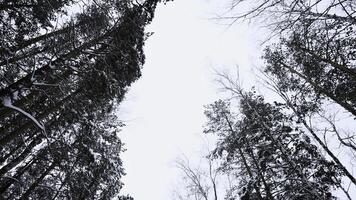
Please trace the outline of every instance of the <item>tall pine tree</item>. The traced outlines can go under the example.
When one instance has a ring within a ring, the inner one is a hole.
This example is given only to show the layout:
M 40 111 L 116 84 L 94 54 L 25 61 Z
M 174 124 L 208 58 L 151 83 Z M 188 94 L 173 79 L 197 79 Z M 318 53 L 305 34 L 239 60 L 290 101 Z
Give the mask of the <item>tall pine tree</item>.
M 1 21 L 0 80 L 0 192 L 1 198 L 8 199 L 110 199 L 119 192 L 122 185 L 120 178 L 124 174 L 120 157 L 122 146 L 117 134 L 122 125 L 114 117 L 113 112 L 122 99 L 130 84 L 140 77 L 141 68 L 145 60 L 143 48 L 146 37 L 144 27 L 151 22 L 158 0 L 147 0 L 141 4 L 128 0 L 104 0 L 83 2 L 69 1 L 4 1 L 0 2 Z M 66 19 L 62 17 L 70 6 L 78 5 L 84 9 L 80 12 L 72 15 Z M 130 199 L 130 197 L 119 197 L 123 199 Z

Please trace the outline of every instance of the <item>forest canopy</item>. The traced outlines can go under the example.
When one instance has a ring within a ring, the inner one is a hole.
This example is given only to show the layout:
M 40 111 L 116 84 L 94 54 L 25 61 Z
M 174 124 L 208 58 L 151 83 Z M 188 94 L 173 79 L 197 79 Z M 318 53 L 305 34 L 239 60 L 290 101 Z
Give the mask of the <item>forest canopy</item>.
M 355 130 L 344 129 L 347 120 L 355 129 L 356 107 L 356 3 L 352 0 L 313 0 L 309 1 L 291 0 L 233 0 L 224 2 L 229 6 L 229 10 L 217 18 L 238 27 L 240 22 L 246 20 L 251 24 L 262 24 L 269 29 L 269 37 L 262 46 L 265 50 L 262 55 L 263 65 L 257 69 L 257 79 L 264 85 L 259 89 L 273 91 L 274 101 L 269 101 L 254 88 L 250 90 L 243 87 L 240 78 L 227 73 L 217 72 L 217 82 L 226 93 L 226 97 L 206 106 L 205 113 L 207 120 L 203 132 L 218 138 L 213 150 L 204 157 L 208 164 L 206 170 L 200 170 L 181 162 L 178 167 L 182 172 L 185 183 L 183 191 L 176 199 L 226 199 L 230 200 L 235 199 L 247 200 L 254 199 L 349 199 L 356 198 L 349 194 L 356 184 L 353 165 L 350 160 L 354 161 L 356 147 Z M 225 182 L 227 187 L 220 189 L 216 186 Z M 218 165 L 213 169 L 208 167 Z
M 144 30 L 146 25 L 152 21 L 155 9 L 160 0 L 135 1 L 127 0 L 87 0 L 83 1 L 65 0 L 15 0 L 1 0 L 0 5 L 0 131 L 0 199 L 110 199 L 118 195 L 123 184 L 120 179 L 124 174 L 120 154 L 123 149 L 118 133 L 123 125 L 117 118 L 115 112 L 129 86 L 141 76 L 141 68 L 145 61 L 143 48 L 147 35 Z M 132 199 L 128 196 L 123 196 L 118 199 Z
M 257 73 L 263 89 L 272 91 L 275 98 L 271 100 L 256 88 L 244 88 L 239 78 L 227 73 L 217 72 L 217 81 L 225 93 L 225 97 L 205 106 L 206 122 L 202 132 L 217 138 L 212 150 L 205 154 L 206 168 L 196 168 L 189 163 L 189 158 L 178 160 L 176 167 L 182 171 L 184 181 L 176 197 L 181 200 L 217 200 L 221 199 L 232 200 L 310 200 L 353 199 L 352 193 L 356 186 L 355 168 L 352 164 L 356 159 L 355 123 L 356 117 L 356 0 L 228 0 L 221 3 L 228 3 L 230 9 L 218 18 L 236 26 L 242 21 L 265 25 L 269 30 L 270 35 L 263 45 L 262 65 Z M 121 156 L 124 149 L 119 134 L 125 126 L 118 115 L 118 109 L 131 85 L 141 77 L 141 71 L 145 62 L 144 45 L 150 34 L 144 30 L 153 20 L 157 5 L 169 0 L 0 0 L 0 199 L 107 199 L 132 200 L 131 194 L 121 194 L 125 172 Z M 219 191 L 220 181 L 224 182 L 226 187 Z

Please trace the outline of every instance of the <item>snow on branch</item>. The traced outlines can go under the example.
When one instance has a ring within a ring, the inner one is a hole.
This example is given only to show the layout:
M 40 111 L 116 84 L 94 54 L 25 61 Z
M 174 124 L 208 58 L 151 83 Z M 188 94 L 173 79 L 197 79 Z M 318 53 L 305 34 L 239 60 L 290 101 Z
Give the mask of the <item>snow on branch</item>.
M 33 121 L 41 130 L 45 131 L 45 128 L 43 124 L 37 120 L 30 114 L 20 108 L 13 105 L 12 102 L 11 98 L 9 97 L 4 97 L 2 101 L 2 102 L 4 106 L 15 110 L 24 115 Z
M 39 82 L 33 82 L 33 85 L 38 86 L 49 86 L 56 87 L 60 85 L 56 84 L 51 84 Z

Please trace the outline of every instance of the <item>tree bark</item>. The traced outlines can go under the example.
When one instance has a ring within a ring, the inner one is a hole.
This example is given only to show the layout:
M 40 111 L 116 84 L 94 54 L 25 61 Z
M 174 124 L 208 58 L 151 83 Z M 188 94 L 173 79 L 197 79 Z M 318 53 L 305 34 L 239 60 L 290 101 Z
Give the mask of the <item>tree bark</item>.
M 317 142 L 332 159 L 339 167 L 350 180 L 356 185 L 356 180 L 353 176 L 341 162 L 324 143 L 317 135 L 314 131 L 308 124 L 304 118 L 300 116 L 295 107 L 294 107 L 286 96 L 280 93 L 279 93 L 281 96 L 286 102 L 288 107 L 292 109 L 304 126 L 311 134 Z
M 249 165 L 248 164 L 244 154 L 241 148 L 239 146 L 238 148 L 238 152 L 242 160 L 244 167 L 245 167 L 250 178 L 252 179 L 256 178 L 253 175 L 252 171 Z M 229 128 L 230 132 L 234 134 L 235 132 L 233 126 L 227 116 L 224 113 L 225 120 L 227 121 Z M 260 190 L 256 183 L 253 186 L 256 191 L 257 196 L 259 200 L 263 200 L 263 198 L 261 194 Z
M 34 138 L 32 142 L 27 146 L 25 148 L 23 152 L 17 157 L 11 161 L 9 162 L 4 166 L 0 169 L 0 176 L 2 176 L 6 173 L 8 172 L 16 166 L 30 154 L 33 147 L 34 147 L 40 143 L 41 143 L 43 136 L 44 135 L 38 135 L 38 136 Z
M 40 76 L 49 76 L 52 69 L 51 66 L 52 65 L 54 66 L 59 65 L 66 60 L 74 58 L 81 54 L 83 50 L 84 50 L 93 46 L 102 40 L 103 40 L 109 36 L 115 31 L 113 30 L 109 30 L 111 31 L 108 31 L 104 34 L 83 44 L 79 47 L 66 54 L 63 55 L 58 58 L 49 65 L 49 64 L 45 65 L 38 69 L 33 73 L 27 74 L 26 76 L 11 84 L 6 88 L 0 90 L 0 99 L 2 99 L 6 97 L 13 96 L 14 91 L 15 92 L 19 92 L 24 88 L 30 89 L 33 85 L 32 79 L 33 75 Z M 0 108 L 4 105 L 0 104 Z
M 34 158 L 30 161 L 24 166 L 17 170 L 13 178 L 14 179 L 10 179 L 6 181 L 4 181 L 2 182 L 0 188 L 0 194 L 4 193 L 11 185 L 15 183 L 15 180 L 19 179 L 27 170 L 29 168 L 34 164 L 37 158 Z
M 51 169 L 54 169 L 56 165 L 55 161 L 54 163 L 53 163 L 46 169 L 44 173 L 42 173 L 40 177 L 35 180 L 35 181 L 26 191 L 21 197 L 20 200 L 27 200 L 29 196 L 33 191 L 42 181 L 45 177 L 46 176 L 53 170 Z
M 31 121 L 29 122 L 28 122 L 21 127 L 13 131 L 2 138 L 1 138 L 0 142 L 0 146 L 6 145 L 9 142 L 22 133 L 26 130 L 36 125 Z M 69 100 L 78 94 L 83 89 L 79 88 L 77 90 L 60 101 L 56 104 L 56 105 L 37 116 L 37 120 L 41 120 L 47 116 L 55 111 L 60 109 L 60 107 L 66 103 Z
M 336 103 L 343 107 L 344 109 L 348 111 L 355 116 L 356 116 L 356 109 L 354 108 L 349 104 L 340 100 L 334 95 L 318 85 L 309 78 L 305 76 L 288 65 L 284 63 L 281 61 L 278 62 L 282 65 L 282 66 L 286 68 L 292 73 L 298 76 L 308 82 L 316 91 L 320 92 L 331 99 Z

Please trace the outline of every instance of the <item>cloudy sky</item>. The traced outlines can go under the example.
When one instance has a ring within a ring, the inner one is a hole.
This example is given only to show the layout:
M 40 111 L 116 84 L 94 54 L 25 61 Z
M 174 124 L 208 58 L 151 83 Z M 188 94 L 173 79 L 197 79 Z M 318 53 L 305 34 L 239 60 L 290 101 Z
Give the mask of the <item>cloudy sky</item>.
M 173 189 L 180 177 L 179 172 L 174 166 L 174 162 L 178 156 L 184 154 L 194 161 L 199 161 L 204 152 L 205 140 L 202 129 L 205 119 L 203 112 L 204 106 L 218 99 L 222 95 L 218 91 L 219 86 L 214 81 L 214 70 L 223 71 L 227 70 L 234 71 L 238 65 L 242 83 L 245 88 L 258 84 L 252 69 L 261 66 L 261 44 L 266 38 L 266 32 L 254 24 L 238 23 L 228 26 L 226 22 L 210 19 L 227 10 L 229 1 L 213 0 L 177 0 L 158 7 L 154 21 L 146 30 L 154 33 L 147 41 L 145 49 L 146 59 L 142 76 L 130 89 L 121 107 L 119 116 L 127 125 L 121 133 L 121 137 L 126 146 L 127 150 L 122 156 L 127 174 L 123 180 L 125 185 L 121 194 L 129 194 L 137 200 L 172 200 Z M 259 92 L 264 94 L 269 93 L 267 97 L 272 98 L 276 97 L 262 88 Z M 215 141 L 210 141 L 211 145 Z M 346 164 L 349 160 L 344 160 Z
M 212 102 L 218 98 L 217 85 L 214 81 L 214 69 L 223 70 L 239 66 L 244 84 L 248 85 L 252 83 L 254 78 L 250 68 L 258 57 L 258 45 L 260 36 L 257 29 L 240 24 L 229 27 L 223 22 L 209 19 L 227 8 L 221 1 L 195 0 L 178 0 L 158 7 L 154 21 L 147 29 L 155 33 L 147 41 L 145 51 L 147 59 L 143 69 L 143 76 L 131 88 L 121 109 L 120 117 L 128 124 L 121 133 L 121 138 L 126 144 L 127 151 L 123 155 L 124 164 L 127 174 L 123 181 L 125 185 L 122 193 L 128 193 L 138 200 L 165 200 L 172 199 L 172 188 L 178 177 L 177 169 L 173 167 L 174 159 L 183 153 L 193 158 L 199 156 L 203 145 L 202 125 L 204 124 L 203 106 Z

